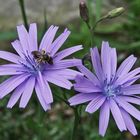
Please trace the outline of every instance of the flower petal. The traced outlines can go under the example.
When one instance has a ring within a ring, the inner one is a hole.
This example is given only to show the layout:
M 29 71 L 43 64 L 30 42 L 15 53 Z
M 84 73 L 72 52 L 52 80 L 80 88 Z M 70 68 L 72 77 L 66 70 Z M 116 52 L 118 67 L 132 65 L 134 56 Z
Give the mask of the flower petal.
M 123 84 L 123 87 L 127 87 L 131 85 L 137 81 L 139 78 L 140 80 L 140 74 L 138 75 L 137 75 L 132 78 Z
M 118 78 L 115 82 L 116 85 L 120 85 L 126 83 L 128 81 L 129 81 L 135 77 L 133 76 L 135 76 L 140 73 L 140 68 L 137 68 L 132 71 L 126 74 L 121 76 L 122 77 L 118 77 Z
M 96 98 L 96 96 L 100 95 L 96 93 L 80 93 L 78 94 L 77 94 L 72 97 L 68 100 L 71 106 L 72 106 L 84 103 L 90 101 L 95 98 Z
M 13 76 L 5 81 L 1 84 L 0 85 L 0 98 L 2 98 L 12 91 L 13 90 L 19 85 L 26 80 L 29 76 L 30 75 L 23 74 L 25 75 Z
M 24 91 L 25 87 L 25 83 L 23 82 L 22 84 L 18 86 L 12 94 L 7 105 L 7 108 L 12 108 L 16 103 L 21 96 Z
M 140 99 L 138 98 L 136 97 L 138 96 L 133 97 L 125 96 L 121 96 L 121 98 L 122 98 L 126 101 L 130 103 L 131 103 L 135 104 L 140 105 Z
M 79 92 L 88 93 L 99 92 L 103 91 L 97 86 L 94 86 L 92 82 L 83 76 L 78 75 L 75 80 L 76 82 L 76 84 L 74 84 L 74 89 Z
M 29 41 L 30 49 L 31 51 L 38 50 L 37 36 L 37 27 L 36 23 L 32 23 L 31 25 L 30 23 L 29 32 Z
M 40 89 L 38 82 L 37 82 L 35 86 L 35 88 L 36 94 L 40 103 L 45 111 L 48 111 L 46 110 L 51 109 L 51 107 L 49 103 L 48 105 L 42 95 L 43 94 Z
M 86 108 L 86 112 L 93 113 L 99 109 L 102 105 L 106 99 L 106 97 L 100 95 L 98 96 L 97 96 L 90 102 Z
M 102 136 L 104 136 L 106 132 L 108 126 L 110 114 L 110 110 L 109 106 L 108 101 L 105 101 L 103 105 L 101 107 L 100 111 L 99 126 L 99 134 Z
M 37 78 L 40 90 L 41 90 L 43 98 L 44 98 L 45 101 L 46 99 L 46 103 L 49 104 L 53 102 L 53 98 L 51 90 L 48 84 L 49 83 L 45 81 L 46 79 L 46 77 L 42 77 L 44 76 L 40 73 L 42 72 L 39 72 L 39 77 Z
M 61 70 L 53 70 L 47 71 L 46 70 L 45 75 L 55 75 L 53 74 L 66 78 L 64 79 L 73 80 L 75 79 L 77 75 L 83 75 L 83 74 L 77 71 L 70 69 L 61 69 L 63 70 L 59 69 Z
M 0 51 L 0 58 L 11 62 L 19 64 L 21 59 L 18 55 L 8 52 L 4 51 Z
M 23 73 L 23 69 L 24 69 L 21 65 L 13 64 L 8 64 L 4 65 L 0 65 L 0 75 L 15 75 L 22 74 Z
M 27 52 L 30 52 L 29 41 L 29 35 L 27 31 L 24 26 L 25 25 L 19 25 L 18 27 L 17 25 L 17 30 L 20 42 L 22 46 L 22 48 L 25 54 L 27 54 Z
M 45 90 L 47 93 L 47 97 L 49 102 L 52 103 L 53 101 L 53 99 L 52 92 L 48 83 L 45 79 L 44 82 L 45 80 Z M 45 78 L 45 77 L 44 76 L 44 78 Z
M 116 74 L 117 64 L 117 57 L 116 48 L 112 48 L 111 51 L 111 74 L 112 78 L 114 78 Z
M 0 76 L 3 75 L 18 75 L 23 73 L 24 72 L 20 72 L 18 71 L 19 72 L 15 71 L 7 70 L 3 71 L 5 70 L 1 71 L 0 69 Z
M 59 49 L 61 47 L 68 37 L 70 33 L 70 30 L 69 32 L 66 28 L 65 31 L 53 42 L 50 49 L 52 49 L 48 52 L 50 52 L 51 56 L 55 56 L 54 55 Z
M 41 51 L 45 45 L 46 41 L 49 39 L 49 35 L 52 31 L 54 27 L 52 24 L 46 32 L 45 35 L 44 35 L 42 40 L 41 41 L 39 48 Z
M 56 63 L 52 65 L 47 66 L 46 69 L 49 70 L 56 70 L 63 69 L 71 67 L 78 66 L 82 64 L 82 61 L 79 59 L 65 59 L 67 60 L 62 60 L 58 63 Z
M 91 79 L 91 83 L 92 81 L 95 86 L 97 85 L 100 86 L 100 82 L 99 81 L 94 74 L 90 71 L 84 66 L 82 65 L 80 65 L 77 67 L 79 71 L 81 71 L 90 81 Z
M 84 86 L 85 87 L 74 84 L 74 89 L 79 92 L 89 93 L 100 92 L 101 90 L 99 88 L 95 87 L 90 87 L 86 86 L 88 87 Z
M 119 108 L 115 101 L 113 100 L 115 99 L 110 99 L 110 103 L 109 101 L 110 105 L 109 105 L 113 116 L 116 123 L 120 131 L 126 130 L 126 128 L 125 123 Z
M 87 82 L 85 86 L 84 84 L 85 82 L 81 84 L 76 84 L 78 83 L 74 84 L 74 89 L 79 92 L 90 93 L 97 92 L 101 92 L 101 89 L 100 88 L 93 85 L 94 86 L 89 86 Z
M 15 41 L 11 43 L 13 47 L 19 55 L 23 58 L 24 58 L 23 51 L 21 44 L 19 40 L 15 40 Z
M 57 53 L 54 58 L 54 61 L 58 61 L 76 52 L 84 48 L 82 48 L 82 45 L 81 45 L 77 45 L 79 46 L 75 46 L 64 50 Z
M 140 84 L 137 84 L 133 85 L 123 88 L 122 89 L 124 95 L 129 95 L 140 94 Z
M 109 47 L 109 43 L 108 42 L 104 42 L 103 40 L 102 44 L 101 53 L 101 57 L 102 67 L 104 75 L 107 79 L 108 82 L 110 82 L 111 76 L 111 66 L 112 68 L 111 63 L 111 48 Z
M 55 75 L 56 74 L 52 75 L 53 74 L 49 75 L 50 74 L 47 75 L 46 73 L 45 78 L 48 82 L 49 82 L 61 87 L 62 87 L 66 89 L 71 89 L 72 85 L 72 83 L 68 81 L 68 80 L 61 76 Z
M 27 81 L 25 87 L 23 94 L 22 94 L 19 106 L 21 108 L 25 108 L 27 105 L 30 99 L 34 89 L 35 83 L 35 78 L 34 77 L 30 77 Z
M 121 108 L 122 109 L 120 109 L 125 122 L 126 126 L 128 129 L 134 136 L 137 135 L 137 131 L 135 127 L 134 123 L 130 116 L 125 110 Z
M 53 46 L 51 46 L 51 45 L 57 31 L 59 27 L 55 26 L 52 28 L 52 26 L 47 30 L 50 30 L 46 32 L 42 40 L 40 45 L 40 49 L 45 50 L 48 52 L 48 49 Z
M 93 66 L 94 69 L 97 76 L 100 81 L 102 81 L 104 79 L 103 75 L 104 77 L 102 68 L 101 63 L 101 62 L 99 54 L 97 47 L 95 47 L 90 50 L 91 54 L 91 58 Z
M 127 74 L 133 66 L 136 60 L 136 59 L 137 58 L 132 55 L 130 56 L 124 60 L 120 66 L 119 67 L 116 73 L 116 77 L 121 77 L 123 75 Z
M 138 120 L 140 121 L 140 111 L 138 110 L 130 104 L 120 97 L 117 97 L 116 100 L 121 107 L 130 114 Z

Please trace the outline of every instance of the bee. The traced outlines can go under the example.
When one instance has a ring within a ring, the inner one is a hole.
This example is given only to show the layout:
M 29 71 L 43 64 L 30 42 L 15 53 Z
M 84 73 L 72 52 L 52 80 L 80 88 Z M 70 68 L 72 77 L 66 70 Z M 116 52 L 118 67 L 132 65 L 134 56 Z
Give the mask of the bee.
M 51 65 L 53 64 L 53 60 L 49 53 L 47 53 L 43 50 L 39 51 L 33 51 L 31 52 L 34 58 L 39 64 L 42 63 L 47 63 Z

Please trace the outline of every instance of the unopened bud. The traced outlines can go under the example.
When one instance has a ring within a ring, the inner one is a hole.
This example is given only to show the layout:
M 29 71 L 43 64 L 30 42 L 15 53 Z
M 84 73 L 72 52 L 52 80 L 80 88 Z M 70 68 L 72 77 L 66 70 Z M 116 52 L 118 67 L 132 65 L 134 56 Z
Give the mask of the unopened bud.
M 81 1 L 79 5 L 80 15 L 83 20 L 88 23 L 89 21 L 89 14 L 87 6 L 85 2 L 83 1 Z
M 108 12 L 107 17 L 108 18 L 113 18 L 121 15 L 125 10 L 123 7 L 118 7 L 120 8 L 113 9 L 112 11 Z

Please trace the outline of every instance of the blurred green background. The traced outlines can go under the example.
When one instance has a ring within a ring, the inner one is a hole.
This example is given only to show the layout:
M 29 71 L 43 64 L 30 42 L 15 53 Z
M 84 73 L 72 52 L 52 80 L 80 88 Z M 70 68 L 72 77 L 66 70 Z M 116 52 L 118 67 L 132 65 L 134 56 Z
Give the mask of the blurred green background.
M 6 109 L 6 105 L 10 95 L 0 101 L 0 140 L 60 140 L 69 140 L 71 133 L 74 119 L 73 110 L 59 100 L 55 99 L 54 103 L 51 110 L 47 112 L 44 112 L 34 94 L 26 109 L 22 110 L 18 108 L 18 104 L 12 109 Z M 91 24 L 92 24 L 108 11 L 112 10 L 112 5 L 114 8 L 117 7 L 124 6 L 126 10 L 124 14 L 114 19 L 110 19 L 106 20 L 99 24 L 95 30 L 95 33 L 93 37 L 94 41 L 94 45 L 100 47 L 102 40 L 106 40 L 110 42 L 110 46 L 117 48 L 118 52 L 118 62 L 120 62 L 131 53 L 138 57 L 137 66 L 140 65 L 139 57 L 140 55 L 140 0 L 124 0 L 123 6 L 119 4 L 114 0 L 110 0 L 110 7 L 104 7 L 105 0 L 88 0 L 87 2 L 90 14 Z M 128 132 L 124 132 L 122 133 L 118 130 L 116 125 L 111 117 L 108 129 L 106 134 L 104 138 L 98 135 L 98 122 L 99 112 L 97 112 L 93 115 L 88 115 L 90 114 L 84 112 L 85 107 L 83 104 L 82 111 L 82 115 L 78 133 L 77 134 L 77 140 L 140 140 L 140 135 L 134 137 Z M 80 44 L 84 44 L 84 49 L 73 56 L 81 58 L 89 51 L 90 46 L 90 35 L 87 26 L 81 19 L 79 15 L 65 23 L 54 23 L 47 20 L 46 25 L 44 19 L 40 22 L 35 19 L 31 20 L 38 23 L 38 36 L 40 41 L 46 27 L 52 24 L 59 24 L 60 29 L 59 35 L 65 27 L 68 27 L 72 32 L 69 38 L 65 44 L 61 49 L 68 47 Z M 16 24 L 15 27 L 5 28 L 0 28 L 0 45 L 1 49 L 6 50 L 14 51 L 9 43 L 18 37 L 15 30 Z M 58 88 L 52 85 L 53 92 L 54 96 L 57 95 L 63 96 L 65 92 L 68 98 L 75 93 L 72 91 L 63 90 L 64 93 L 60 93 L 63 92 Z M 134 120 L 139 134 L 140 131 L 140 122 Z M 1 82 L 8 77 L 0 77 Z M 45 15 L 47 19 L 48 13 L 46 11 Z M 78 5 L 76 5 L 76 11 L 78 11 Z M 18 5 L 18 1 L 14 4 Z M 1 59 L 0 63 L 4 63 Z M 21 24 L 24 21 L 20 21 Z M 86 65 L 89 66 L 88 62 Z M 30 22 L 30 19 L 27 20 Z

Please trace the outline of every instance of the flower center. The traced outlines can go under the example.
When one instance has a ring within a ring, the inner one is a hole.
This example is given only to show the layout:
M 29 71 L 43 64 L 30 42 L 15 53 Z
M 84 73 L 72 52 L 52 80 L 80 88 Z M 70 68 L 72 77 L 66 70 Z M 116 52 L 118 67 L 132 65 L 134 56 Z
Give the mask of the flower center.
M 112 84 L 113 83 L 107 84 L 105 81 L 105 84 L 103 88 L 103 94 L 109 98 L 111 97 L 115 97 L 119 95 L 123 94 L 121 90 L 121 86 L 117 86 L 117 87 Z
M 27 72 L 32 74 L 35 75 L 39 72 L 37 71 L 43 71 L 45 67 L 48 63 L 45 62 L 45 60 L 41 60 L 44 58 L 41 58 L 41 55 L 39 59 L 39 54 L 36 60 L 36 58 L 33 54 L 29 54 L 28 51 L 25 56 L 24 54 L 24 59 L 21 61 L 20 62 L 24 67 L 25 69 L 22 70 L 25 72 Z M 37 53 L 40 54 L 42 53 Z M 38 52 L 37 50 L 36 52 Z

